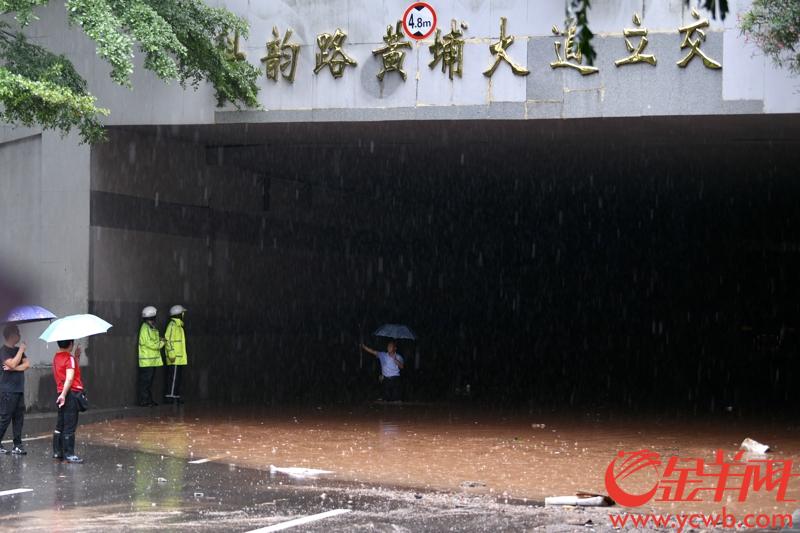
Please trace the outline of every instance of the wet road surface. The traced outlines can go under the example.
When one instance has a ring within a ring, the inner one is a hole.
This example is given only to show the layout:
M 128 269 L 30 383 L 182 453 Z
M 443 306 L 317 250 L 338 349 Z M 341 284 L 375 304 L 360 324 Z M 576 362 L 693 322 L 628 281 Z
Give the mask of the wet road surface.
M 598 510 L 565 512 L 532 505 L 506 504 L 485 496 L 429 491 L 413 491 L 325 480 L 295 479 L 289 476 L 215 462 L 191 464 L 186 459 L 105 446 L 81 445 L 81 452 L 88 462 L 81 465 L 61 464 L 49 459 L 49 442 L 43 439 L 27 442 L 29 454 L 25 457 L 0 456 L 3 475 L 0 481 L 0 531 L 252 531 L 339 510 L 342 514 L 299 525 L 289 531 L 532 531 L 544 528 L 554 531 L 571 531 L 590 520 L 600 524 L 606 517 Z M 3 496 L 3 492 L 16 489 L 33 489 L 28 492 Z
M 713 463 L 715 450 L 721 449 L 731 459 L 746 436 L 770 444 L 776 457 L 793 460 L 800 470 L 800 428 L 796 424 L 755 422 L 730 419 L 661 422 L 655 419 L 616 419 L 585 415 L 524 415 L 472 410 L 390 405 L 350 409 L 260 410 L 210 411 L 206 409 L 156 410 L 151 418 L 132 418 L 86 427 L 93 442 L 190 458 L 207 458 L 268 471 L 270 465 L 312 468 L 333 471 L 333 479 L 382 485 L 476 493 L 508 498 L 542 502 L 546 496 L 573 494 L 577 491 L 605 493 L 604 473 L 618 451 L 653 450 L 665 457 L 699 458 Z M 796 507 L 776 505 L 774 492 L 752 492 L 742 505 L 727 495 L 724 502 L 730 509 L 750 512 L 783 510 Z M 708 503 L 655 504 L 655 508 L 667 511 L 717 511 L 721 505 L 712 501 Z M 652 486 L 651 478 L 632 479 L 625 489 L 642 493 Z M 787 499 L 800 500 L 800 481 L 789 484 Z
M 773 445 L 777 457 L 799 459 L 800 430 L 786 423 L 759 423 L 730 420 L 711 423 L 601 420 L 594 416 L 549 417 L 392 406 L 371 407 L 354 410 L 257 410 L 226 412 L 190 407 L 153 409 L 150 415 L 80 426 L 77 451 L 88 459 L 85 465 L 64 465 L 49 460 L 49 439 L 29 441 L 27 457 L 0 456 L 0 529 L 19 531 L 165 530 L 170 531 L 249 531 L 340 509 L 344 513 L 297 526 L 294 531 L 610 531 L 608 509 L 558 509 L 542 507 L 543 497 L 584 491 L 604 492 L 603 473 L 616 451 L 648 447 L 666 455 L 697 456 L 711 460 L 715 448 L 734 453 L 745 435 Z M 740 505 L 748 511 L 792 512 L 798 504 L 778 503 L 766 492 Z M 662 504 L 636 511 L 719 511 L 720 503 L 693 506 Z M 289 476 L 270 469 L 270 465 L 331 471 L 314 478 Z M 31 492 L 2 496 L 2 491 L 30 487 Z M 738 505 L 729 499 L 725 502 L 730 510 Z M 799 497 L 792 485 L 791 499 Z M 610 512 L 626 512 L 615 506 Z

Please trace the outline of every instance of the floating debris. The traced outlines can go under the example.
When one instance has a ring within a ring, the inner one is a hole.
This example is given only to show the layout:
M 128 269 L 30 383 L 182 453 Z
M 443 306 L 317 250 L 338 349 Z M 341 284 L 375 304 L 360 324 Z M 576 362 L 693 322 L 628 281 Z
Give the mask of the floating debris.
M 602 507 L 615 505 L 615 501 L 606 495 L 583 492 L 579 492 L 574 495 L 549 497 L 545 498 L 545 506 L 552 506 L 563 505 L 570 506 L 593 507 Z
M 757 454 L 765 454 L 770 451 L 770 447 L 767 445 L 758 442 L 750 438 L 745 438 L 740 447 L 740 449 L 749 452 Z

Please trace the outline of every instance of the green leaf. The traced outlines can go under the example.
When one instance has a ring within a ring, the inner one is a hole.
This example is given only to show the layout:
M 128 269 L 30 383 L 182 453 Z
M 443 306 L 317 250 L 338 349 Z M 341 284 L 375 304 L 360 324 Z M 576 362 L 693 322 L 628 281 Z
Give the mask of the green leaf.
M 132 52 L 133 40 L 126 34 L 122 32 L 122 21 L 115 15 L 110 6 L 105 0 L 67 0 L 66 5 L 71 23 L 79 25 L 84 32 L 98 45 L 98 54 L 112 66 L 111 77 L 121 85 L 130 86 L 130 77 L 133 71 Z
M 110 65 L 112 80 L 129 88 L 134 67 L 133 52 L 134 46 L 144 54 L 144 67 L 164 80 L 178 80 L 182 86 L 198 87 L 203 81 L 214 85 L 218 105 L 230 102 L 239 107 L 257 107 L 259 69 L 248 62 L 235 58 L 219 45 L 221 36 L 237 34 L 246 39 L 248 32 L 247 22 L 226 9 L 209 7 L 200 0 L 65 0 L 65 7 L 69 23 L 80 28 L 97 45 L 97 54 Z M 95 99 L 87 90 L 86 82 L 77 72 L 69 59 L 28 41 L 19 30 L 11 30 L 7 21 L 0 21 L 0 119 L 10 122 L 58 129 L 65 132 L 78 127 L 84 141 L 93 142 L 102 138 L 102 117 L 108 114 L 107 110 L 96 106 Z M 49 0 L 0 0 L 0 15 L 13 13 L 21 29 L 35 19 L 34 9 L 47 4 Z
M 6 122 L 32 126 L 38 125 L 46 129 L 56 129 L 65 134 L 77 127 L 84 142 L 96 142 L 104 138 L 100 116 L 108 115 L 108 110 L 96 106 L 94 97 L 90 95 L 80 95 L 63 86 L 48 81 L 36 81 L 11 72 L 7 68 L 0 67 L 0 119 Z
M 232 35 L 237 32 L 244 40 L 248 35 L 248 27 L 246 21 L 224 9 L 212 8 L 197 0 L 148 0 L 149 4 L 170 24 L 179 40 L 186 49 L 187 53 L 178 59 L 179 79 L 184 86 L 189 85 L 197 87 L 204 79 L 213 84 L 219 106 L 229 101 L 237 107 L 258 107 L 258 90 L 257 81 L 260 74 L 260 70 L 248 62 L 234 59 L 219 45 L 220 37 L 226 34 Z
M 749 11 L 743 14 L 740 20 L 740 30 L 749 41 L 753 42 L 779 67 L 786 68 L 795 75 L 800 74 L 800 3 L 792 1 L 778 0 L 754 0 Z
M 29 24 L 31 20 L 37 18 L 33 15 L 33 11 L 36 7 L 46 5 L 50 0 L 0 0 L 0 15 L 11 13 L 15 13 L 15 19 L 19 22 L 21 26 L 25 26 Z

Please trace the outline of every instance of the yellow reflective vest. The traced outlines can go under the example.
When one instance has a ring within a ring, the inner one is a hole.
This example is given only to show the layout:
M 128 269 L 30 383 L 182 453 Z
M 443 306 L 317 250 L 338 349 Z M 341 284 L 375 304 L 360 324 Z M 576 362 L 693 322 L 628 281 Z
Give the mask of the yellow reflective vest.
M 183 320 L 179 318 L 171 318 L 168 324 L 165 332 L 167 365 L 186 365 L 187 361 L 186 340 Z
M 165 343 L 161 340 L 158 329 L 149 325 L 147 322 L 143 322 L 140 329 L 138 347 L 138 355 L 139 367 L 158 367 L 163 366 L 161 354 L 161 349 Z

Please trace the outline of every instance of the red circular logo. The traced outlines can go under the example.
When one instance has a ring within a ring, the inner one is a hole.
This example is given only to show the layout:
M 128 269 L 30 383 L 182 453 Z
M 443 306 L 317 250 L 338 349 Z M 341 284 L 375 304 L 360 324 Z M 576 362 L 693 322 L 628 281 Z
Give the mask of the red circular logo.
M 416 40 L 422 40 L 428 37 L 435 31 L 437 24 L 437 16 L 435 11 L 430 4 L 423 2 L 416 2 L 407 8 L 403 16 L 403 27 L 407 36 Z
M 629 492 L 618 483 L 644 469 L 653 470 L 658 478 L 658 467 L 661 463 L 660 454 L 644 449 L 631 453 L 619 452 L 616 458 L 608 465 L 605 475 L 605 483 L 608 494 L 616 503 L 626 507 L 638 507 L 644 505 L 654 497 L 658 488 L 657 479 L 647 492 L 637 494 Z M 617 459 L 624 459 L 618 466 Z

